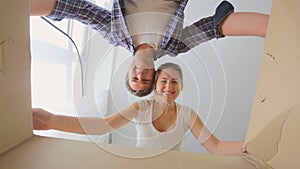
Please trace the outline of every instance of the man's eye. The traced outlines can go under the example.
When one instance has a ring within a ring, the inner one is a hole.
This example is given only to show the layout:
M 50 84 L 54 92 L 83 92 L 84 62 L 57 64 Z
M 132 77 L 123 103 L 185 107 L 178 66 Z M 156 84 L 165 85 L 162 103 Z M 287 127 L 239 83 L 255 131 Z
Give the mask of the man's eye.
M 143 84 L 150 84 L 150 81 L 149 80 L 145 80 L 144 79 Z

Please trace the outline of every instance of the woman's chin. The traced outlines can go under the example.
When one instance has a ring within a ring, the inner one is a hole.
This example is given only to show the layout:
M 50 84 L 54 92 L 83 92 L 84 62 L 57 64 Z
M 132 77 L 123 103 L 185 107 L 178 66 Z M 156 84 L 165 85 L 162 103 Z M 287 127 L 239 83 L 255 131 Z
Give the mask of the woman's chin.
M 174 103 L 175 99 L 173 97 L 169 97 L 161 96 L 156 98 L 157 100 L 166 104 L 170 104 Z
M 169 98 L 171 99 L 166 98 L 164 99 L 163 100 L 164 103 L 169 105 L 170 104 L 174 103 L 174 99 Z

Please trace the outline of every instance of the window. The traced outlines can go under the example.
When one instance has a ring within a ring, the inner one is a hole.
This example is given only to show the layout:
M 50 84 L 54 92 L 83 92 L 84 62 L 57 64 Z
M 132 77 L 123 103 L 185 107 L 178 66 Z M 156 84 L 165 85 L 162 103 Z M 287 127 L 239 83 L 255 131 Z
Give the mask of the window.
M 30 31 L 31 39 L 32 70 L 32 107 L 43 107 L 55 112 L 73 112 L 72 93 L 72 83 L 80 83 L 81 78 L 72 78 L 78 62 L 78 55 L 73 43 L 64 35 L 39 17 L 30 17 L 31 33 Z M 76 44 L 80 53 L 82 54 L 85 43 L 89 38 L 91 30 L 84 25 L 76 21 L 70 20 L 64 20 L 57 22 L 50 21 L 63 31 L 72 37 Z M 112 0 L 94 0 L 95 3 L 108 9 L 111 8 Z M 81 56 L 83 60 L 85 56 Z M 77 80 L 77 82 L 73 82 L 73 80 Z
M 73 44 L 63 34 L 59 32 L 39 17 L 31 17 L 31 44 L 32 66 L 32 107 L 42 107 L 57 112 L 72 112 L 72 100 L 71 96 L 72 90 L 72 76 L 75 64 L 77 60 L 74 50 Z M 55 23 L 61 30 L 71 35 L 76 29 L 76 37 L 73 38 L 79 42 L 79 47 L 83 33 L 82 26 L 76 26 L 70 21 L 67 20 Z
M 82 24 L 76 21 L 70 20 L 64 20 L 57 22 L 49 21 L 71 37 L 78 48 L 81 57 L 83 70 L 82 74 L 78 72 L 79 58 L 75 46 L 67 37 L 41 18 L 39 17 L 30 17 L 31 52 L 32 60 L 31 73 L 32 107 L 41 107 L 54 113 L 77 116 L 75 109 L 95 109 L 95 107 L 106 113 L 107 108 L 108 96 L 107 92 L 109 87 L 113 61 L 113 52 L 109 52 L 109 56 L 104 58 L 100 67 L 96 65 L 95 58 L 104 57 L 98 54 L 106 52 L 105 47 L 112 48 L 99 34 L 94 39 L 93 37 L 97 32 L 89 29 L 88 26 Z M 88 91 L 93 89 L 89 87 L 94 85 L 98 87 L 97 91 L 93 91 L 97 96 L 94 101 L 90 96 L 80 98 L 81 105 L 74 105 L 74 98 L 73 88 L 81 90 L 81 84 L 87 84 Z M 35 134 L 53 137 L 58 137 L 91 141 L 91 136 L 80 135 L 55 131 L 35 131 Z M 110 8 L 111 1 L 97 0 L 97 4 Z M 92 137 L 98 142 L 102 142 L 105 136 L 96 137 Z M 86 113 L 84 116 L 93 116 L 95 115 Z M 95 77 L 91 76 L 92 72 L 96 72 Z M 102 79 L 96 78 L 100 76 Z

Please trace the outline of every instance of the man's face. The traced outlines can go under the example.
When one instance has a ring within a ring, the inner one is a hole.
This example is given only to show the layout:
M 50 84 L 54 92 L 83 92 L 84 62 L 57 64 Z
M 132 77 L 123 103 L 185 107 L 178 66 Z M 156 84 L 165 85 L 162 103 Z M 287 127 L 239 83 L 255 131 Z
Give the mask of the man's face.
M 152 87 L 154 71 L 154 65 L 153 60 L 146 59 L 140 58 L 134 58 L 128 72 L 128 83 L 130 87 L 133 91 L 138 91 L 148 89 Z
M 137 91 L 138 91 L 151 88 L 152 87 L 153 79 L 154 70 L 152 67 L 151 69 L 145 68 L 135 67 L 131 69 L 130 68 L 128 76 L 129 78 L 129 79 L 128 83 L 132 90 Z

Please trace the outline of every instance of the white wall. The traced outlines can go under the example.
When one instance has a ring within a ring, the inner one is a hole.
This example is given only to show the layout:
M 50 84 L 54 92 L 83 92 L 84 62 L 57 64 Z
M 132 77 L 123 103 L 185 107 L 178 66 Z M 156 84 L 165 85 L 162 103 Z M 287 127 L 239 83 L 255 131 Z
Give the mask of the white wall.
M 208 126 L 212 129 L 216 129 L 214 133 L 220 138 L 226 140 L 242 140 L 245 138 L 252 106 L 260 64 L 263 52 L 264 40 L 263 38 L 250 37 L 227 37 L 221 40 L 214 40 L 209 43 L 200 46 L 194 49 L 195 53 L 199 54 L 206 66 L 208 71 L 212 76 L 213 88 L 216 94 L 211 94 L 209 95 L 207 89 L 200 89 L 200 93 L 199 114 L 203 119 L 204 122 L 207 117 L 213 117 L 207 119 Z M 211 14 L 211 11 L 208 5 L 216 6 L 220 1 L 202 0 L 200 1 L 190 1 L 186 11 L 186 17 L 188 21 L 192 22 L 201 16 L 206 16 Z M 271 0 L 264 1 L 256 0 L 250 1 L 230 1 L 234 4 L 236 12 L 243 11 L 253 11 L 257 12 L 270 13 L 271 5 Z M 196 147 L 199 147 L 190 134 L 185 141 L 184 150 L 189 151 L 198 151 Z M 204 81 L 208 81 L 207 76 L 202 77 L 202 74 L 195 73 L 196 78 L 201 85 Z M 186 60 L 190 66 L 197 69 L 198 63 L 191 60 Z M 191 99 L 187 99 L 183 101 L 185 102 L 193 107 L 197 107 L 197 103 L 192 103 L 186 102 L 186 100 L 193 100 Z M 188 90 L 187 94 L 190 98 L 193 94 L 193 90 Z M 212 111 L 208 113 L 209 105 L 212 105 Z M 213 96 L 212 104 L 208 104 L 211 98 L 209 96 Z M 222 105 L 224 106 L 223 114 L 221 110 Z M 219 57 L 220 61 L 219 63 L 217 57 Z M 211 52 L 214 48 L 215 52 Z M 184 58 L 183 54 L 180 58 Z

